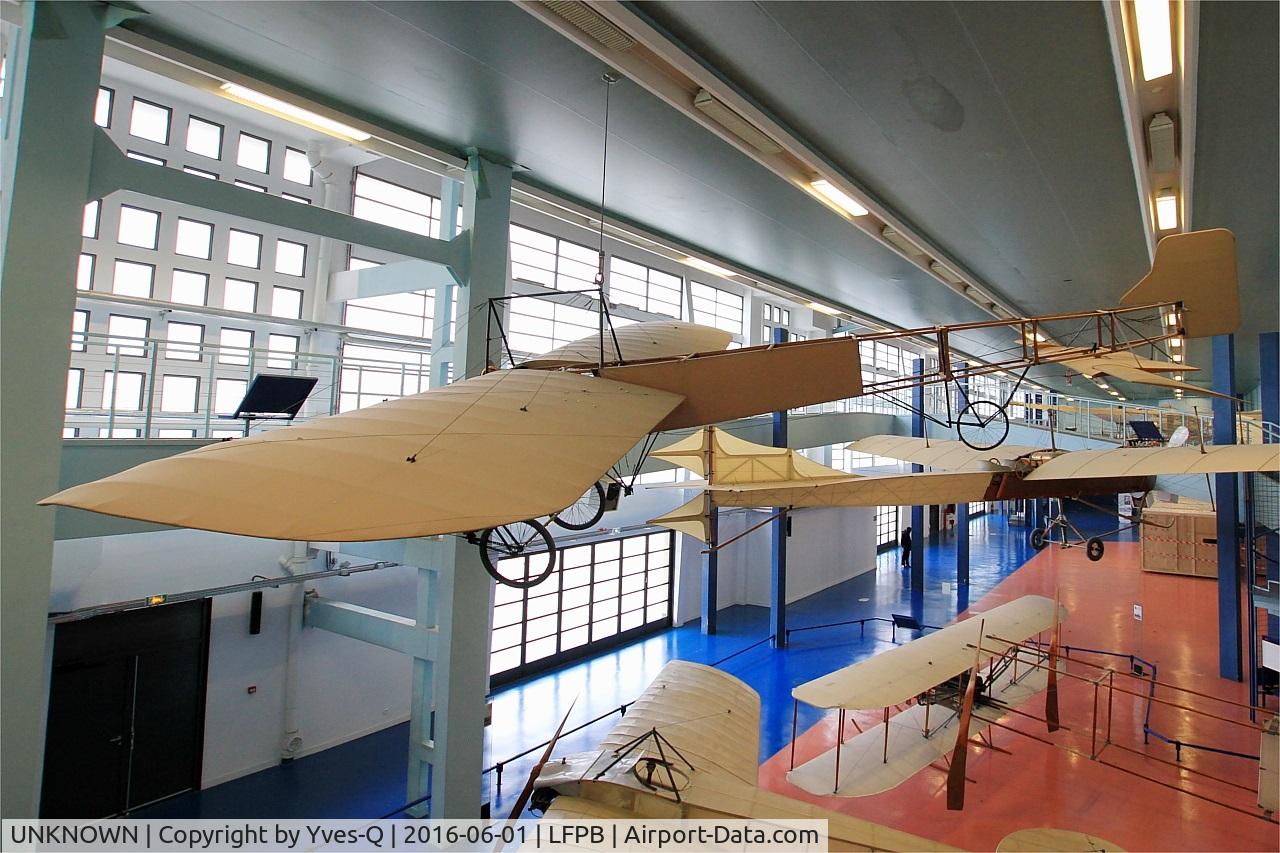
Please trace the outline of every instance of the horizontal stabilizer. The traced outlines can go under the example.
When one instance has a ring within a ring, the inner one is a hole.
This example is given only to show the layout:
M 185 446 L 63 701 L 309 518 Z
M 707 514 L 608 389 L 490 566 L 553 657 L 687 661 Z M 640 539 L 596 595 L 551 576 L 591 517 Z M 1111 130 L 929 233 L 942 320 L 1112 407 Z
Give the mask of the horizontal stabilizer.
M 1202 448 L 1194 446 L 1170 447 L 1140 447 L 1074 451 L 1062 454 L 1040 465 L 1025 478 L 1029 481 L 1224 473 L 1238 473 L 1280 471 L 1280 444 L 1221 445 Z

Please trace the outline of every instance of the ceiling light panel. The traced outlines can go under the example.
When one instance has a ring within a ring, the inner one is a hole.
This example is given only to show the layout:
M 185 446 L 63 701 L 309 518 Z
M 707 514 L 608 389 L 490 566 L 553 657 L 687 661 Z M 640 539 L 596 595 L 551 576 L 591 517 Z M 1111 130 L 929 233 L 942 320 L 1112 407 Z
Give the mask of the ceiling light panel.
M 321 115 L 312 111 L 236 83 L 227 82 L 220 85 L 220 90 L 229 98 L 297 123 L 303 124 L 336 136 L 355 141 L 364 141 L 371 138 L 371 134 Z
M 868 209 L 863 206 L 840 189 L 825 179 L 816 179 L 809 184 L 812 188 L 846 212 L 853 216 L 863 216 L 868 214 Z
M 1143 79 L 1148 81 L 1171 74 L 1173 70 L 1173 60 L 1170 7 L 1168 0 L 1135 0 L 1134 6 Z

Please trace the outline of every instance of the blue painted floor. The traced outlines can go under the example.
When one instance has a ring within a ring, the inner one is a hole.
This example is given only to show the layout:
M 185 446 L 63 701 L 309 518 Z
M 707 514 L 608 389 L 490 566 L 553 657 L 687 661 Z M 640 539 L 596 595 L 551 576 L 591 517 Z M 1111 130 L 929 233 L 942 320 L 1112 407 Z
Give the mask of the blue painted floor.
M 768 609 L 754 606 L 737 606 L 720 611 L 718 636 L 703 637 L 696 621 L 497 691 L 493 697 L 493 725 L 487 729 L 486 765 L 493 765 L 548 739 L 576 696 L 569 728 L 610 712 L 636 698 L 669 659 L 714 663 L 768 636 Z M 408 723 L 202 791 L 182 795 L 133 813 L 138 818 L 378 818 L 404 805 Z M 971 520 L 970 584 L 967 592 L 955 590 L 955 534 L 925 542 L 926 591 L 913 597 L 896 549 L 878 555 L 876 569 L 790 605 L 787 613 L 791 629 L 896 613 L 912 613 L 926 625 L 945 625 L 1030 558 L 1026 527 L 1008 526 L 1004 515 L 992 514 Z M 889 623 L 868 622 L 863 634 L 856 625 L 803 631 L 792 634 L 789 648 L 778 650 L 764 643 L 724 661 L 720 667 L 748 683 L 762 695 L 761 762 L 791 741 L 792 709 L 791 687 L 888 648 L 892 643 Z M 487 772 L 484 785 L 495 815 L 506 813 L 542 750 L 504 764 L 500 785 L 497 772 Z M 618 718 L 616 714 L 561 738 L 556 755 L 593 749 Z M 1072 520 L 1083 529 L 1100 531 L 1116 526 L 1108 517 L 1073 511 Z M 802 731 L 820 719 L 818 710 L 801 707 L 798 730 Z

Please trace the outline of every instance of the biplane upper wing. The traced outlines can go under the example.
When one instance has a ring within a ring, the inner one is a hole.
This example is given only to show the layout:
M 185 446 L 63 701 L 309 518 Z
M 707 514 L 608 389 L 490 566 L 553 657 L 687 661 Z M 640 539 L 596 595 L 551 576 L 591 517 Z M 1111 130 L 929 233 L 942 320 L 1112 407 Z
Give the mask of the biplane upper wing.
M 640 322 L 605 331 L 603 342 L 603 359 L 606 363 L 676 357 L 693 353 L 724 350 L 732 339 L 731 334 L 720 329 L 703 325 L 672 320 Z M 520 369 L 544 369 L 599 363 L 601 359 L 601 339 L 599 334 L 588 336 L 532 358 L 519 364 Z
M 363 541 L 471 531 L 547 514 L 567 507 L 683 399 L 677 394 L 571 373 L 505 369 L 412 396 L 252 437 L 213 444 L 65 490 L 40 502 L 164 524 L 266 538 L 308 541 Z
M 1197 474 L 1280 471 L 1280 444 L 1249 444 L 1245 445 L 1218 445 L 1201 448 L 1192 446 L 1172 447 L 1131 447 L 1097 450 L 1081 450 L 1064 453 L 1041 464 L 1025 477 L 1028 481 Z
M 798 686 L 791 692 L 795 699 L 818 708 L 873 709 L 896 705 L 973 668 L 980 623 L 985 620 L 985 635 L 982 639 L 983 660 L 1006 651 L 1009 645 L 993 638 L 1019 642 L 1053 626 L 1054 602 L 1049 598 L 1033 595 L 1019 598 L 983 612 L 979 618 L 970 618 Z M 1066 618 L 1066 610 L 1062 607 L 1059 618 Z
M 894 435 L 877 435 L 861 439 L 847 445 L 848 449 L 863 453 L 896 459 L 950 471 L 998 471 L 1008 469 L 1016 458 L 1039 449 L 1034 447 L 1005 444 L 989 450 L 976 450 L 957 440 L 940 440 Z

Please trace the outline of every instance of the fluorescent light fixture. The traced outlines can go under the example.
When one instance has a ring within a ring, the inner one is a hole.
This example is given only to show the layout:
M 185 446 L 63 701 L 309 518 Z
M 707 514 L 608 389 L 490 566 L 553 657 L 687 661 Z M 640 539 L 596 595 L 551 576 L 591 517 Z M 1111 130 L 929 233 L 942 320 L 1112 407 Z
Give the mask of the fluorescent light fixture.
M 1179 223 L 1178 200 L 1176 195 L 1170 190 L 1165 189 L 1155 198 L 1157 229 L 1161 231 L 1176 229 Z
M 336 136 L 356 141 L 364 141 L 371 138 L 371 134 L 268 95 L 235 83 L 226 82 L 219 87 L 230 98 L 286 119 L 303 124 Z
M 1174 362 L 1182 363 L 1183 359 L 1183 355 L 1180 353 L 1174 353 L 1171 357 Z
M 1122 402 L 1126 402 L 1127 400 L 1128 399 L 1122 396 L 1118 396 L 1118 400 Z
M 902 251 L 905 255 L 916 257 L 922 257 L 925 253 L 911 242 L 900 232 L 890 226 L 884 226 L 881 230 L 881 235 L 883 239 Z
M 1177 381 L 1184 381 L 1184 374 L 1179 373 L 1174 375 L 1174 379 Z M 1179 391 L 1182 389 L 1178 389 Z
M 1099 387 L 1103 389 L 1107 389 L 1109 387 L 1106 382 L 1098 381 L 1097 383 Z
M 1174 337 L 1170 339 L 1170 346 L 1173 348 L 1177 348 L 1181 347 L 1182 343 L 1182 339 L 1179 337 Z
M 813 301 L 806 303 L 809 309 L 833 316 L 837 316 L 844 313 L 839 309 Z
M 1178 322 L 1178 317 L 1175 311 L 1174 313 L 1165 314 L 1165 320 L 1166 324 L 1170 327 L 1175 327 Z
M 1165 0 L 1135 0 L 1134 9 L 1138 33 L 1138 43 L 1144 82 L 1171 74 L 1173 70 L 1172 42 L 1170 12 L 1170 3 Z
M 1044 335 L 1038 332 L 1033 332 L 1029 330 L 1023 333 L 1024 338 L 1028 341 L 1044 342 L 1048 340 Z
M 860 216 L 867 215 L 869 211 L 855 200 L 825 179 L 816 179 L 809 184 L 812 188 L 833 202 L 852 216 Z
M 722 277 L 730 277 L 736 274 L 733 271 L 704 260 L 690 256 L 686 256 L 682 261 L 685 264 L 705 272 Z

